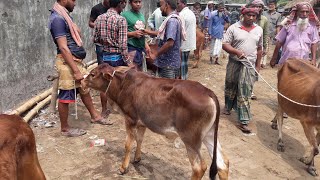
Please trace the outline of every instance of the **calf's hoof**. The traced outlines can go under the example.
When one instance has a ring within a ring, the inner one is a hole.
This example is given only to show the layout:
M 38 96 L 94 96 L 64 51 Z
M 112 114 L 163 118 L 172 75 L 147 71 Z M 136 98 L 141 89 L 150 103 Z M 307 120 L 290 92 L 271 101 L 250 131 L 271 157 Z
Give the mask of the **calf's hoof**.
M 281 152 L 284 152 L 285 150 L 284 143 L 280 141 L 279 141 L 277 145 L 277 150 Z
M 126 174 L 128 172 L 128 168 L 123 168 L 122 165 L 119 169 L 119 174 L 122 175 Z
M 137 158 L 134 158 L 133 164 L 134 163 L 139 163 L 141 161 L 141 157 Z
M 277 130 L 278 130 L 278 127 L 276 122 L 272 122 L 271 127 L 272 129 Z
M 313 176 L 318 176 L 316 169 L 314 166 L 310 166 L 307 168 L 307 172 Z
M 303 163 L 307 165 L 310 165 L 312 160 L 310 157 L 301 157 L 299 160 Z

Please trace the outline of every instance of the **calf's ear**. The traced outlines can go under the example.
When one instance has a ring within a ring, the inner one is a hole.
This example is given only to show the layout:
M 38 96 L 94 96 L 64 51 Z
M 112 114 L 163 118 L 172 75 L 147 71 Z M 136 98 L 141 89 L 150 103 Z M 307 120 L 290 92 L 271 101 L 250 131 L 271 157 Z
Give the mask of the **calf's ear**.
M 111 72 L 108 70 L 104 72 L 102 72 L 102 77 L 107 80 L 110 81 L 113 77 L 112 78 L 113 72 L 114 71 Z

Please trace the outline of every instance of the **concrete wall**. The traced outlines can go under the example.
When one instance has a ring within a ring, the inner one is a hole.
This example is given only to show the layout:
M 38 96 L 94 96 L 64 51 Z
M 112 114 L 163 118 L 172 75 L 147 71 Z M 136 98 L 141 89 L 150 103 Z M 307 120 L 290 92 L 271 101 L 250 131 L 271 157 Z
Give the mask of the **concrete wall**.
M 50 87 L 52 84 L 46 81 L 46 77 L 53 72 L 54 58 L 56 52 L 55 47 L 47 27 L 48 22 L 49 12 L 55 0 L 1 0 L 0 4 L 0 90 L 1 97 L 0 104 L 0 113 L 16 107 L 26 100 Z M 76 0 L 77 4 L 72 15 L 76 23 L 82 31 L 84 46 L 87 51 L 87 57 L 84 61 L 89 61 L 95 58 L 94 48 L 91 36 L 92 32 L 88 26 L 88 20 L 90 11 L 92 6 L 102 1 L 100 0 Z M 156 7 L 156 0 L 145 0 L 142 11 L 147 17 Z

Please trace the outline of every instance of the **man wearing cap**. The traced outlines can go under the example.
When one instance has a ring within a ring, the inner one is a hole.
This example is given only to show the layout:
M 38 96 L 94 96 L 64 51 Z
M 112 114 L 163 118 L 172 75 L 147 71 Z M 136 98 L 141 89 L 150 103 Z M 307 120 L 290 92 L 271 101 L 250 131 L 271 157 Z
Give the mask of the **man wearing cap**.
M 218 5 L 218 9 L 212 13 L 211 17 L 209 21 L 209 33 L 211 41 L 210 50 L 210 62 L 213 63 L 213 58 L 214 60 L 214 64 L 220 64 L 218 61 L 219 57 L 222 47 L 222 41 L 224 29 L 224 27 L 226 23 L 230 23 L 230 19 L 226 12 L 225 11 L 225 7 L 223 3 L 219 3 Z
M 262 54 L 263 56 L 261 64 L 261 67 L 264 68 L 267 60 L 267 56 L 266 55 L 268 50 L 269 36 L 268 38 L 269 32 L 269 22 L 267 17 L 263 15 L 262 14 L 264 8 L 264 4 L 263 0 L 253 0 L 248 6 L 252 8 L 256 8 L 259 12 L 259 14 L 257 18 L 257 22 L 256 22 L 263 30 L 263 52 Z M 251 99 L 255 100 L 257 99 L 255 95 L 253 93 Z
M 251 133 L 251 130 L 248 125 L 251 118 L 250 105 L 249 101 L 253 86 L 253 84 L 257 77 L 253 68 L 251 67 L 253 66 L 259 71 L 261 63 L 263 40 L 263 31 L 261 27 L 254 23 L 259 13 L 257 9 L 253 8 L 244 8 L 241 11 L 243 16 L 243 20 L 237 22 L 229 27 L 223 39 L 223 49 L 230 54 L 227 66 L 225 85 L 225 109 L 224 114 L 229 115 L 232 108 L 237 112 L 238 116 L 239 124 L 238 126 L 241 131 L 245 133 Z
M 208 32 L 209 23 L 210 17 L 211 19 L 211 14 L 214 9 L 214 2 L 212 1 L 208 1 L 207 6 L 203 13 L 204 18 L 203 19 L 202 26 L 202 30 L 205 35 L 205 40 L 204 49 L 208 47 L 209 43 L 210 36 Z
M 299 59 L 308 60 L 314 65 L 316 65 L 316 54 L 317 44 L 319 41 L 318 27 L 320 23 L 312 8 L 310 4 L 306 2 L 302 2 L 294 6 L 289 16 L 288 15 L 282 23 L 283 27 L 279 33 L 276 37 L 276 46 L 272 58 L 270 62 L 271 67 L 274 67 L 276 63 L 276 59 L 280 48 L 283 47 L 282 52 L 279 64 L 285 63 L 287 59 L 291 58 L 295 58 Z
M 263 47 L 261 67 L 264 68 L 265 66 L 267 57 L 266 54 L 268 50 L 268 44 L 269 36 L 268 38 L 269 32 L 269 23 L 267 18 L 263 15 L 262 14 L 264 8 L 264 4 L 263 0 L 253 0 L 252 2 L 248 4 L 248 7 L 252 8 L 256 8 L 254 9 L 258 10 L 259 14 L 257 17 L 257 21 L 256 22 L 263 30 Z M 256 100 L 257 98 L 257 96 L 252 92 L 251 98 L 252 100 Z

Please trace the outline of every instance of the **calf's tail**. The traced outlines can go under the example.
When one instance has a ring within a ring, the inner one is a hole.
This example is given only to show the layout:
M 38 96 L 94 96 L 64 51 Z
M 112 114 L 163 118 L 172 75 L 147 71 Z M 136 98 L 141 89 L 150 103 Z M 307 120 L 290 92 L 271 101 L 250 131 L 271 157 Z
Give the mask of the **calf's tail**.
M 213 100 L 215 104 L 215 108 L 216 107 L 214 111 L 216 111 L 216 115 L 214 123 L 214 146 L 213 151 L 212 162 L 210 167 L 209 176 L 211 180 L 215 180 L 215 178 L 218 172 L 217 159 L 218 137 L 219 118 L 220 114 L 220 107 L 219 102 L 216 96 L 212 92 L 212 95 L 210 96 Z

